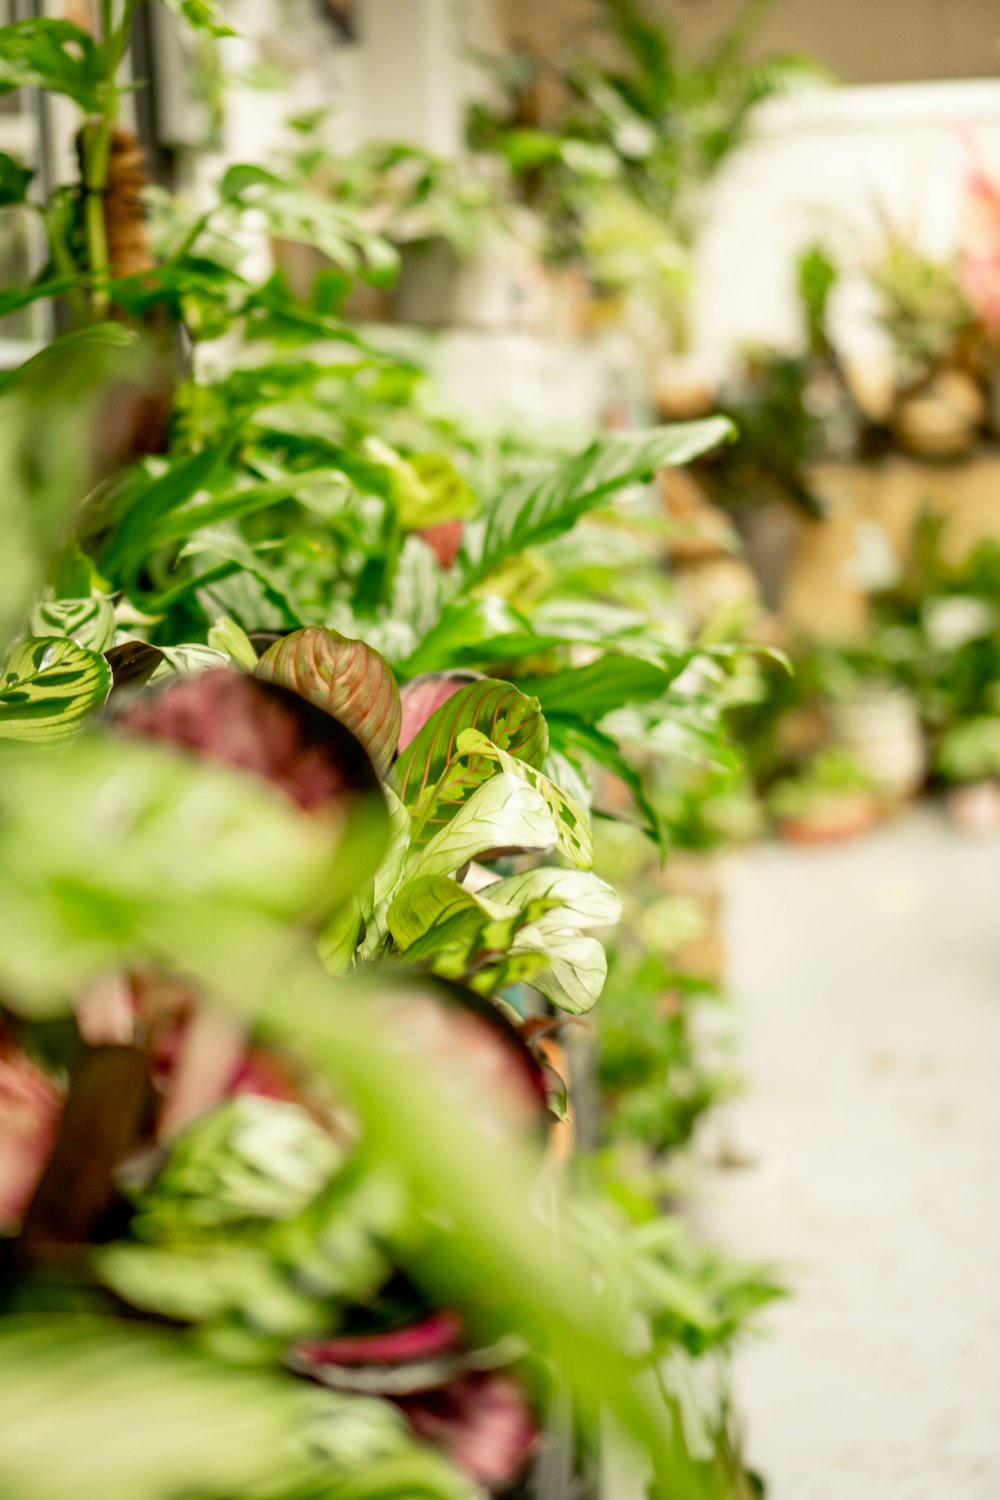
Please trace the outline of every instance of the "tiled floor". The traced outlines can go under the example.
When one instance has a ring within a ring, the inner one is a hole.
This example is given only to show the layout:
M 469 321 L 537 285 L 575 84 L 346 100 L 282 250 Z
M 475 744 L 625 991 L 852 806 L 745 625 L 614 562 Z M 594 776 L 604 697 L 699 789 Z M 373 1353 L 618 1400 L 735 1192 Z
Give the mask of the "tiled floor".
M 737 1390 L 746 1418 L 748 1457 L 769 1478 L 769 1500 L 1000 1500 L 1000 842 L 956 835 L 933 809 L 922 809 L 860 841 L 810 851 L 770 845 L 739 856 L 730 871 L 730 984 L 743 1014 L 746 1094 L 729 1112 L 731 1134 L 753 1165 L 710 1171 L 696 1214 L 703 1231 L 744 1256 L 781 1262 L 796 1295 L 770 1317 L 771 1338 L 748 1345 L 737 1361 Z

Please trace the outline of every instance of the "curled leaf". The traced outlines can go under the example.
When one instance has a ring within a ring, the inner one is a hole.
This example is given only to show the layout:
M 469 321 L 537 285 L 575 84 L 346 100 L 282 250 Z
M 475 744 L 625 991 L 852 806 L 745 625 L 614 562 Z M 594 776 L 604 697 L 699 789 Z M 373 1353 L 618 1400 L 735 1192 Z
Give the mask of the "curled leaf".
M 363 642 L 345 637 L 333 630 L 321 627 L 305 627 L 277 641 L 264 653 L 256 668 L 255 677 L 291 690 L 319 708 L 350 730 L 365 748 L 380 776 L 388 773 L 398 742 L 402 715 L 399 693 L 392 672 L 384 658 Z

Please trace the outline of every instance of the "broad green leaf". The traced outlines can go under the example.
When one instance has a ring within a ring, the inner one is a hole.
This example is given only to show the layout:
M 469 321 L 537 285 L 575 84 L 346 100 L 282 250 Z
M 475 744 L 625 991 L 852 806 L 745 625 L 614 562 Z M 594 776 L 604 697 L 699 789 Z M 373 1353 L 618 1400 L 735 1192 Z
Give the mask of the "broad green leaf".
M 440 877 L 419 879 L 403 887 L 389 911 L 392 934 L 410 962 L 427 962 L 433 972 L 470 983 L 484 993 L 516 980 L 531 984 L 564 1009 L 579 1013 L 593 1006 L 606 977 L 606 961 L 599 941 L 581 936 L 589 927 L 610 925 L 620 918 L 621 904 L 613 889 L 590 872 L 541 868 L 496 882 L 473 894 L 451 880 Z
M 455 752 L 458 735 L 466 730 L 477 729 L 499 747 L 532 766 L 540 765 L 548 749 L 548 733 L 537 703 L 507 682 L 485 679 L 465 686 L 434 713 L 399 757 L 394 770 L 394 779 L 401 798 L 411 808 L 439 778 Z
M 99 558 L 99 565 L 103 575 L 116 579 L 123 574 L 127 581 L 142 567 L 148 555 L 148 539 L 168 516 L 206 486 L 228 458 L 236 439 L 234 433 L 225 438 L 173 463 L 162 473 L 148 478 L 137 487 L 131 488 L 125 498 L 128 507 L 112 532 Z
M 453 873 L 468 861 L 492 849 L 545 850 L 554 848 L 558 840 L 559 830 L 548 804 L 539 791 L 513 773 L 501 771 L 476 789 L 459 805 L 450 821 L 421 849 L 413 853 L 408 864 L 408 877 Z
M 170 1246 L 117 1242 L 99 1250 L 94 1258 L 95 1270 L 104 1283 L 133 1306 L 166 1318 L 199 1322 L 251 1314 L 255 1332 L 288 1339 L 315 1333 L 321 1323 L 316 1303 L 282 1276 L 264 1246 L 255 1244 L 220 1241 Z
M 348 728 L 366 749 L 378 773 L 384 777 L 391 766 L 398 742 L 402 714 L 398 689 L 386 659 L 362 641 L 351 640 L 330 629 L 310 626 L 284 637 L 266 650 L 255 668 L 256 676 L 292 690 L 322 709 Z
M 558 909 L 563 915 L 566 926 L 580 930 L 617 924 L 621 917 L 623 904 L 614 889 L 591 871 L 542 867 L 504 878 L 489 885 L 480 893 L 495 910 L 522 910 L 532 920 L 546 911 Z
M 544 957 L 545 966 L 536 972 L 530 983 L 561 1009 L 573 1014 L 581 1014 L 591 1009 L 599 997 L 607 977 L 607 956 L 599 940 L 564 924 L 559 909 L 544 914 L 518 932 L 511 947 L 511 958 L 522 954 Z
M 413 1442 L 400 1415 L 381 1400 L 322 1392 L 278 1371 L 237 1368 L 212 1358 L 177 1332 L 107 1317 L 6 1317 L 0 1326 L 0 1400 L 6 1416 L 0 1432 L 0 1494 L 21 1500 L 176 1500 L 183 1496 L 220 1500 L 252 1496 L 257 1500 L 383 1500 L 404 1494 L 418 1500 L 466 1500 L 469 1484 L 434 1453 Z
M 520 922 L 533 921 L 548 911 L 559 909 L 566 927 L 581 931 L 591 927 L 612 925 L 621 918 L 621 902 L 614 890 L 592 872 L 543 867 L 493 882 L 474 894 L 446 876 L 426 877 L 405 883 L 389 910 L 389 926 L 400 949 L 406 949 L 439 923 L 460 911 L 477 910 L 486 921 L 501 922 L 515 918 Z
M 464 517 L 476 506 L 476 496 L 445 453 L 426 452 L 415 454 L 393 466 L 393 496 L 400 524 L 408 530 L 436 525 L 444 521 Z
M 487 510 L 485 535 L 477 576 L 486 573 L 512 554 L 552 538 L 569 529 L 578 518 L 621 489 L 650 479 L 660 467 L 683 465 L 733 435 L 732 424 L 725 418 L 718 417 L 637 433 L 602 436 L 580 454 L 545 474 L 529 476 L 507 489 Z
M 449 813 L 449 802 L 457 790 L 460 797 L 462 783 L 487 777 L 494 766 L 527 782 L 543 796 L 555 820 L 558 835 L 556 848 L 559 855 L 576 868 L 589 869 L 593 863 L 593 839 L 586 814 L 566 793 L 541 771 L 501 749 L 476 730 L 465 730 L 458 736 L 456 757 L 439 781 L 425 815 L 420 805 L 414 809 L 415 834 L 413 842 L 418 842 L 417 821 L 421 816 L 420 838 L 424 837 L 425 827 L 445 820 Z
M 556 634 L 535 634 L 530 622 L 506 600 L 495 594 L 482 596 L 458 597 L 445 604 L 437 621 L 401 667 L 407 677 L 448 668 L 514 660 L 525 655 L 534 655 L 562 642 L 566 637 Z
M 224 650 L 200 643 L 196 642 L 155 648 L 160 652 L 162 659 L 151 675 L 150 681 L 159 681 L 174 675 L 195 676 L 218 667 L 229 667 L 231 658 Z
M 370 880 L 384 852 L 386 816 L 380 799 L 356 803 L 336 814 L 306 816 L 265 782 L 151 743 L 91 731 L 64 750 L 2 746 L 0 764 L 0 928 L 18 933 L 18 942 L 0 947 L 0 985 L 8 998 L 39 1013 L 65 1013 L 71 997 L 87 979 L 142 954 L 169 965 L 197 960 L 226 997 L 241 985 L 263 983 L 268 962 L 275 983 L 307 926 L 323 921 Z
M 234 621 L 227 617 L 219 617 L 210 628 L 208 634 L 208 646 L 224 652 L 238 666 L 247 671 L 254 671 L 258 662 L 258 653 L 244 630 Z
M 34 172 L 5 152 L 0 152 L 0 208 L 23 203 Z
M 432 928 L 458 912 L 477 912 L 484 918 L 502 918 L 504 913 L 492 910 L 487 897 L 475 894 L 447 875 L 430 875 L 406 882 L 395 897 L 388 911 L 388 925 L 394 941 L 403 952 Z
M 80 274 L 57 278 L 25 288 L 11 288 L 0 292 L 0 317 L 6 317 L 39 300 L 60 296 L 81 284 L 85 278 Z
M 683 668 L 688 658 L 682 655 L 672 667 L 665 667 L 641 658 L 616 653 L 606 655 L 587 665 L 541 677 L 523 679 L 519 684 L 522 690 L 538 698 L 545 713 L 569 713 L 594 723 L 622 705 L 662 697 Z
M 14 646 L 9 655 L 0 682 L 0 738 L 23 740 L 57 742 L 73 737 L 87 718 L 104 704 L 111 687 L 111 671 L 103 656 L 64 637 L 30 637 Z
M 114 610 L 111 600 L 103 596 L 96 595 L 84 598 L 44 599 L 32 608 L 30 619 L 32 633 L 39 637 L 63 636 L 88 650 L 103 654 L 112 644 L 116 630 Z
M 72 98 L 86 113 L 99 110 L 105 64 L 101 51 L 87 31 L 69 21 L 47 18 L 23 20 L 0 29 L 0 94 L 21 87 L 45 90 Z

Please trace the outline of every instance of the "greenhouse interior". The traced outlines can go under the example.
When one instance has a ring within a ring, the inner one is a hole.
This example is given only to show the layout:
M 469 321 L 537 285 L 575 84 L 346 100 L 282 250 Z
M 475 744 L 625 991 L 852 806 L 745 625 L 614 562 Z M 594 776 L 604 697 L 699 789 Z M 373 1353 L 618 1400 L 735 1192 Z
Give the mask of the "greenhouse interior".
M 1000 2 L 974 0 L 7 0 L 0 40 L 0 1306 L 0 1500 L 999 1500 L 1000 1489 L 1000 321 Z

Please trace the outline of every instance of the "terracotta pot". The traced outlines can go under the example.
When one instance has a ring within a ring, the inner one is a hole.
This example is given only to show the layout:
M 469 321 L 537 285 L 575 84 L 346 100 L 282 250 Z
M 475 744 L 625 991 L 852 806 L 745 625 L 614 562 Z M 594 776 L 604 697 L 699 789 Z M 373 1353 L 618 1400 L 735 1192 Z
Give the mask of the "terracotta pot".
M 947 795 L 946 804 L 949 817 L 953 824 L 963 831 L 978 834 L 987 834 L 1000 830 L 1000 785 L 993 780 L 953 787 Z
M 879 811 L 877 800 L 871 793 L 860 791 L 834 794 L 817 802 L 815 808 L 806 813 L 782 818 L 779 825 L 782 836 L 791 843 L 808 845 L 836 842 L 854 837 L 870 829 L 878 821 Z

